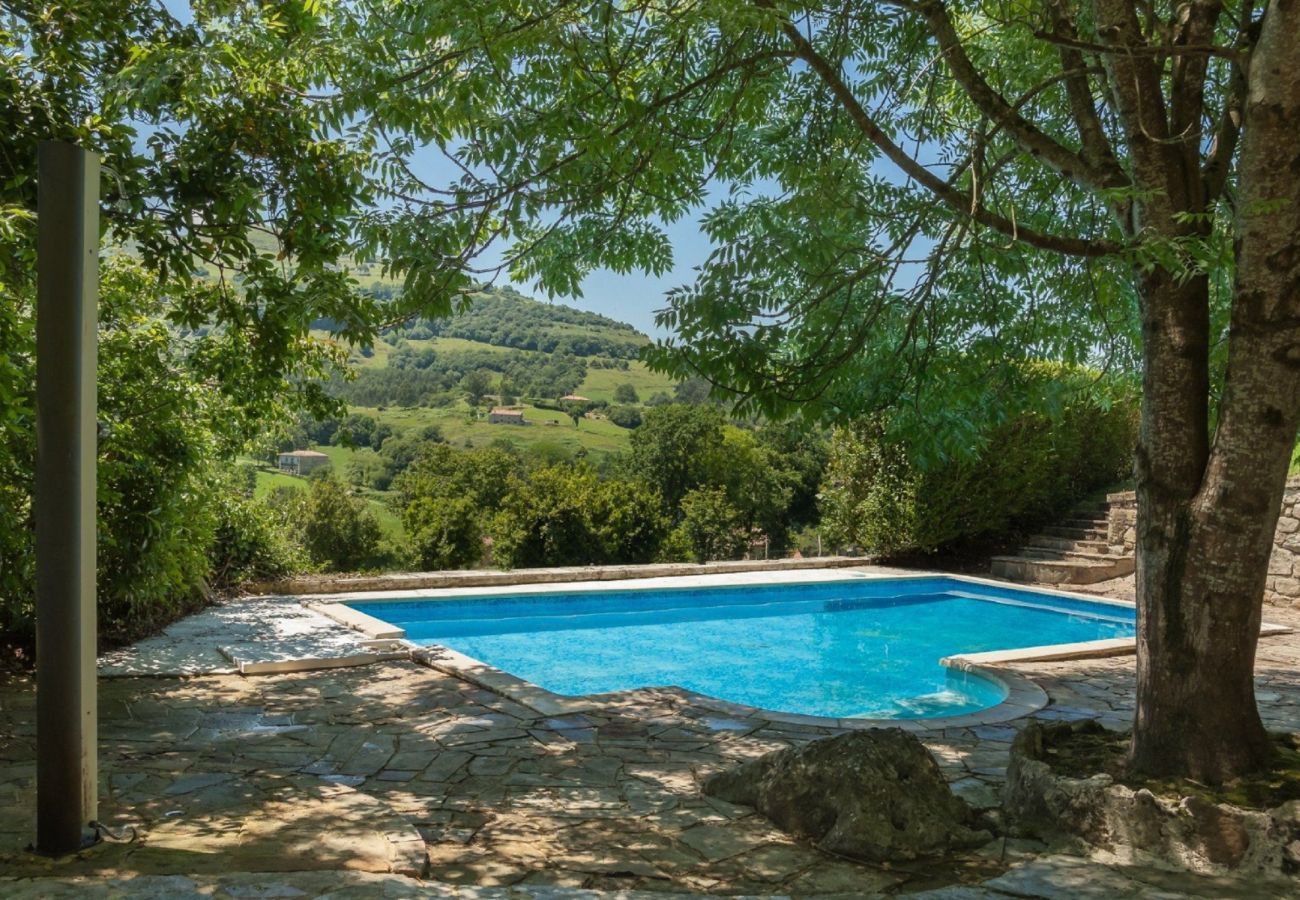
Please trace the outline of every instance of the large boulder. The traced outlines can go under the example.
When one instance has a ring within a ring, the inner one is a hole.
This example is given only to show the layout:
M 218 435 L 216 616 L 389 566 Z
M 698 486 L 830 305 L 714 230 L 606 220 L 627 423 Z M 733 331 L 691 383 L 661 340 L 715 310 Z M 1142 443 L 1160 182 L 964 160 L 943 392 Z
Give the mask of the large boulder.
M 915 737 L 899 728 L 852 732 L 772 753 L 705 780 L 704 793 L 727 801 L 756 808 L 779 827 L 831 853 L 869 861 L 909 860 L 957 848 L 979 846 L 992 838 L 988 832 L 971 828 L 973 814 L 969 807 L 950 790 L 935 760 Z

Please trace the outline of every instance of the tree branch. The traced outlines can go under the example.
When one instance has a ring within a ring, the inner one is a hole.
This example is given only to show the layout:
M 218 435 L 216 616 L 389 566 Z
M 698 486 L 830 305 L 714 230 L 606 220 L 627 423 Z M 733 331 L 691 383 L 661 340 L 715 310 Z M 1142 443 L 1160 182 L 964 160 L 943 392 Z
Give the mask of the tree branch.
M 1148 218 L 1164 227 L 1173 221 L 1173 212 L 1191 210 L 1183 155 L 1180 138 L 1171 141 L 1160 68 L 1154 56 L 1139 52 L 1148 46 L 1132 0 L 1093 0 L 1094 14 L 1099 35 L 1114 51 L 1103 56 L 1116 106 L 1129 148 L 1135 179 L 1140 187 L 1156 194 L 1147 205 Z
M 1078 152 L 1062 144 L 1025 118 L 997 91 L 991 86 L 971 61 L 942 0 L 923 0 L 913 7 L 923 16 L 943 53 L 945 61 L 957 82 L 976 106 L 993 121 L 999 125 L 1028 153 L 1041 160 L 1060 174 L 1086 188 L 1099 189 L 1115 188 L 1123 184 L 1115 181 L 1114 172 L 1091 162 Z
M 1096 108 L 1081 49 L 1062 42 L 1059 46 L 1059 54 L 1066 76 L 1065 89 L 1072 116 L 1080 135 L 1083 156 L 1099 171 L 1108 172 L 1108 178 L 1117 186 L 1127 183 L 1128 179 L 1117 159 Z M 1070 40 L 1077 39 L 1077 29 L 1071 13 L 1066 7 L 1064 0 L 1047 0 L 1047 6 L 1054 30 L 1052 37 Z
M 1201 170 L 1207 206 L 1215 202 L 1224 192 L 1243 123 L 1248 85 L 1246 66 L 1239 62 L 1233 62 L 1229 82 L 1217 127 Z M 1254 3 L 1248 0 L 1241 12 L 1238 49 L 1248 54 L 1258 36 L 1259 23 L 1252 23 Z
M 968 195 L 954 188 L 924 167 L 895 143 L 873 119 L 832 64 L 820 54 L 794 24 L 783 18 L 780 27 L 798 55 L 825 83 L 862 133 L 892 162 L 910 177 L 956 211 L 1012 238 L 1042 249 L 1079 257 L 1097 257 L 1115 254 L 1123 249 L 1119 243 L 1103 239 L 1084 239 L 1041 232 L 1022 226 L 978 204 L 973 205 Z M 757 6 L 772 9 L 770 0 L 757 0 Z
M 1206 55 L 1184 52 L 1182 47 L 1202 44 L 1212 40 L 1222 9 L 1221 0 L 1193 0 L 1179 8 L 1179 19 L 1174 36 L 1175 55 L 1171 75 L 1170 100 L 1171 132 L 1182 137 L 1185 173 L 1189 182 L 1188 195 L 1197 210 L 1205 209 L 1204 181 L 1200 174 L 1201 121 L 1204 110 L 1204 92 L 1209 59 Z

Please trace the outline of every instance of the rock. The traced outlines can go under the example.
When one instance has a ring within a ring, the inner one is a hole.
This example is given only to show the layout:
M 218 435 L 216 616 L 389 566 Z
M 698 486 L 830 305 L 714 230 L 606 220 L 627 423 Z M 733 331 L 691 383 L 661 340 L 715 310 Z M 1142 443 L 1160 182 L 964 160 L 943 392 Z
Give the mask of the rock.
M 1101 774 L 1085 779 L 1063 778 L 1054 774 L 1048 764 L 1042 761 L 1045 740 L 1050 741 L 1060 732 L 1094 732 L 1105 730 L 1093 720 L 1045 725 L 1034 723 L 1025 728 L 1013 743 L 1004 794 L 1004 810 L 1017 835 L 1033 837 L 1077 837 L 1094 844 L 1105 842 L 1106 832 L 1103 796 L 1114 780 L 1109 775 Z
M 1080 779 L 1051 771 L 1044 748 L 1067 736 L 1062 730 L 1100 730 L 1096 723 L 1070 723 L 1045 726 L 1034 724 L 1025 729 L 1013 745 L 1003 808 L 1012 834 L 1023 836 L 1081 839 L 1126 864 L 1169 866 L 1202 875 L 1224 875 L 1276 877 L 1293 873 L 1300 856 L 1300 801 L 1291 801 L 1269 811 L 1245 809 L 1224 803 L 1215 803 L 1196 795 L 1161 797 L 1144 788 L 1134 790 L 1103 775 Z
M 951 792 L 935 760 L 915 737 L 899 728 L 853 732 L 772 753 L 707 779 L 703 792 L 719 799 L 756 808 L 782 829 L 809 840 L 827 852 L 870 861 L 909 860 L 954 848 L 979 846 L 991 839 L 989 832 L 970 828 L 974 816 L 966 803 Z

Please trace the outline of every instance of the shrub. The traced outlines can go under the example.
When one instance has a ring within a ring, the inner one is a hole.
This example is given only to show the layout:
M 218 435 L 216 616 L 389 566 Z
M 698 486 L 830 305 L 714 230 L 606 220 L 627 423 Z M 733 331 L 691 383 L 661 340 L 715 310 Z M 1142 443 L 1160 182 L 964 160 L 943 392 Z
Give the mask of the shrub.
M 621 405 L 609 407 L 607 415 L 611 422 L 623 428 L 632 429 L 639 427 L 642 422 L 642 415 L 637 407 Z
M 508 567 L 582 565 L 648 561 L 656 557 L 668 525 L 658 497 L 645 485 L 627 480 L 602 481 L 592 470 L 582 465 L 538 468 L 526 479 L 514 478 L 493 524 L 493 560 Z
M 373 565 L 378 557 L 381 531 L 377 519 L 367 508 L 365 501 L 350 494 L 341 482 L 327 473 L 312 477 L 302 512 L 302 544 L 314 563 L 330 571 L 355 571 Z
M 217 527 L 209 553 L 212 584 L 218 588 L 234 587 L 247 581 L 280 577 L 307 568 L 307 559 L 287 528 L 269 504 L 255 500 L 250 486 L 236 484 L 235 479 L 227 477 L 214 499 Z M 303 494 L 300 490 L 288 489 L 297 494 Z
M 624 383 L 618 385 L 615 389 L 613 395 L 614 401 L 620 404 L 634 404 L 639 402 L 639 396 L 634 386 L 630 383 Z
M 417 565 L 426 570 L 448 569 L 472 566 L 483 557 L 482 533 L 477 509 L 472 500 L 462 497 L 423 497 L 413 502 L 405 511 L 404 517 L 409 543 L 417 558 Z
M 141 637 L 204 603 L 214 578 L 218 583 L 261 558 L 249 513 L 226 505 L 250 502 L 248 479 L 224 475 L 219 461 L 247 438 L 245 413 L 217 388 L 202 366 L 227 361 L 225 345 L 183 340 L 161 319 L 166 306 L 174 301 L 143 268 L 119 258 L 104 266 L 100 286 L 97 418 L 104 426 L 97 445 L 97 619 L 101 644 L 107 646 Z M 0 639 L 27 651 L 34 637 L 34 603 L 31 490 L 35 448 L 32 399 L 34 379 L 31 291 L 16 290 L 0 306 L 0 372 L 0 458 Z M 220 558 L 224 566 L 214 573 L 211 566 Z
M 1027 409 L 988 430 L 985 443 L 966 457 L 940 460 L 923 466 L 911 458 L 903 440 L 891 434 L 889 419 L 880 417 L 837 430 L 832 440 L 830 459 L 821 495 L 822 519 L 827 542 L 884 555 L 916 550 L 927 552 L 965 542 L 988 542 L 1016 536 L 1065 511 L 1091 493 L 1125 478 L 1130 473 L 1136 436 L 1136 406 L 1126 398 L 1115 399 L 1079 390 L 1059 410 Z M 1081 380 L 1057 369 L 1053 377 L 1069 385 Z
M 719 487 L 701 487 L 688 492 L 681 502 L 682 519 L 670 538 L 668 551 L 676 558 L 685 558 L 700 562 L 737 558 L 745 550 L 745 533 L 741 525 L 742 513 L 729 501 L 726 489 Z

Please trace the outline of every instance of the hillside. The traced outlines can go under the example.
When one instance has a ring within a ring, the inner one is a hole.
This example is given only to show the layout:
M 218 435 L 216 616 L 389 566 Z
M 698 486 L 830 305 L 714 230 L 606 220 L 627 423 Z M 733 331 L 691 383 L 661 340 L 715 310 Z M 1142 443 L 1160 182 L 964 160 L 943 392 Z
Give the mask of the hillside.
M 379 409 L 393 407 L 444 411 L 459 406 L 468 414 L 466 379 L 477 373 L 487 382 L 478 392 L 497 402 L 516 400 L 552 400 L 575 393 L 599 402 L 612 402 L 617 388 L 629 384 L 641 402 L 673 392 L 673 380 L 651 372 L 636 358 L 651 339 L 624 322 L 559 304 L 538 302 L 509 288 L 488 288 L 473 296 L 469 310 L 448 320 L 419 319 L 384 331 L 375 345 L 353 350 L 354 379 L 334 383 L 330 390 L 352 407 Z
M 674 396 L 674 380 L 651 371 L 636 356 L 650 339 L 626 323 L 559 304 L 541 303 L 506 287 L 476 294 L 467 313 L 449 320 L 419 320 L 385 331 L 372 346 L 353 348 L 350 359 L 354 378 L 332 382 L 329 391 L 347 403 L 350 415 L 345 422 L 309 424 L 288 443 L 323 450 L 336 473 L 360 489 L 390 536 L 401 536 L 401 524 L 388 506 L 388 486 L 422 441 L 439 440 L 461 448 L 508 442 L 523 452 L 551 459 L 586 457 L 594 462 L 628 448 L 630 429 L 646 403 Z M 259 490 L 264 493 L 279 485 L 305 485 L 305 479 L 264 469 L 258 473 Z M 505 402 L 523 414 L 524 425 L 489 421 L 488 409 Z M 557 398 L 574 393 L 590 400 L 577 424 Z M 623 413 L 617 425 L 607 414 L 614 406 Z
M 634 359 L 650 339 L 629 325 L 604 316 L 556 303 L 545 303 L 526 297 L 510 286 L 497 288 L 489 287 L 471 297 L 469 309 L 449 319 L 419 320 L 400 330 L 409 338 L 448 337 L 521 350 Z

